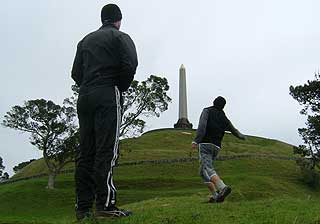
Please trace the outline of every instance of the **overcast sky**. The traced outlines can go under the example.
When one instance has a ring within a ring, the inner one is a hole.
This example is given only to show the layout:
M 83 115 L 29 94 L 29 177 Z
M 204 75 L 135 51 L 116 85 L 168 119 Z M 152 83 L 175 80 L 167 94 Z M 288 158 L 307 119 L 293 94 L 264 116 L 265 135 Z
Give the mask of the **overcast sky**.
M 303 126 L 306 118 L 299 114 L 300 107 L 289 94 L 289 86 L 303 84 L 309 79 L 313 79 L 314 72 L 319 69 L 320 35 L 319 23 L 320 19 L 320 0 L 209 0 L 187 1 L 157 0 L 119 1 L 111 2 L 118 4 L 123 13 L 122 30 L 130 35 L 136 44 L 139 60 L 139 64 L 136 76 L 136 80 L 144 80 L 151 74 L 167 77 L 170 87 L 169 94 L 173 100 L 167 112 L 163 113 L 159 119 L 148 120 L 148 130 L 157 128 L 170 127 L 178 120 L 178 73 L 181 63 L 186 67 L 187 78 L 188 110 L 189 119 L 196 128 L 202 107 L 210 106 L 216 96 L 221 95 L 227 98 L 226 113 L 235 126 L 245 134 L 277 139 L 293 144 L 302 143 L 296 129 Z M 26 100 L 41 98 L 50 99 L 59 104 L 67 97 L 71 95 L 70 87 L 73 83 L 70 73 L 77 43 L 86 34 L 100 27 L 100 9 L 110 1 L 78 0 L 59 1 L 55 0 L 40 0 L 20 1 L 2 0 L 0 9 L 1 43 L 0 65 L 1 77 L 0 100 L 0 120 L 13 105 L 21 105 Z M 23 161 L 40 157 L 41 153 L 29 144 L 28 135 L 16 131 L 0 127 L 0 154 L 3 158 L 6 171 L 12 174 L 12 167 Z

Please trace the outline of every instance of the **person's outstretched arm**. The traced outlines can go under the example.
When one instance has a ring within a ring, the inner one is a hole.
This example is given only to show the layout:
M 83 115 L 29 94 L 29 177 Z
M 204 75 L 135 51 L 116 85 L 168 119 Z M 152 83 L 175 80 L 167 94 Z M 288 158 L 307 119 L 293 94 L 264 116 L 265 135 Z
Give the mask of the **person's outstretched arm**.
M 228 130 L 235 136 L 240 139 L 245 140 L 246 140 L 246 136 L 241 133 L 240 131 L 235 128 L 231 122 L 232 121 L 229 121 L 229 125 Z

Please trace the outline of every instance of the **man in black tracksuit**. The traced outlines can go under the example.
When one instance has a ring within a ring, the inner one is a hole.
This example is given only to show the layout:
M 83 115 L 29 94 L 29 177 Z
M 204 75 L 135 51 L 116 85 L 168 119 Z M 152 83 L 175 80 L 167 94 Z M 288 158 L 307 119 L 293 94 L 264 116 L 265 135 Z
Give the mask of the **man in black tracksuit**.
M 229 186 L 225 185 L 221 178 L 218 175 L 213 166 L 213 162 L 218 155 L 221 148 L 221 143 L 225 133 L 225 131 L 229 131 L 235 136 L 241 139 L 245 140 L 247 138 L 237 130 L 226 116 L 223 110 L 227 100 L 220 96 L 213 101 L 213 106 L 209 107 L 203 109 L 194 141 L 192 143 L 192 148 L 196 148 L 198 146 L 199 153 L 200 167 L 200 175 L 204 181 L 207 185 L 212 195 L 210 198 L 209 202 L 223 202 L 226 196 L 231 193 L 231 189 Z
M 77 50 L 72 70 L 72 77 L 80 89 L 77 105 L 77 110 L 80 127 L 80 147 L 76 155 L 76 169 L 75 173 L 76 191 L 76 215 L 79 220 L 92 215 L 92 208 L 94 200 L 96 201 L 96 216 L 127 216 L 132 212 L 120 209 L 115 206 L 116 202 L 116 189 L 113 182 L 113 169 L 118 157 L 119 129 L 121 121 L 121 92 L 126 91 L 133 80 L 137 65 L 137 56 L 135 46 L 128 34 L 119 31 L 121 23 L 122 15 L 118 6 L 113 4 L 108 4 L 102 8 L 101 15 L 101 20 L 103 24 L 99 29 L 87 35 L 78 43 Z

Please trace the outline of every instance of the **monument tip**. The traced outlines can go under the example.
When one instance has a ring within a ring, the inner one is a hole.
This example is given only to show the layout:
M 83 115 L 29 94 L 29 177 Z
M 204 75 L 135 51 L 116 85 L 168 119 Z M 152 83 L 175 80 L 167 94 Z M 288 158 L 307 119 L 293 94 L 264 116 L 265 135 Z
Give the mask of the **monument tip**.
M 181 63 L 180 69 L 185 69 L 184 65 L 182 64 Z

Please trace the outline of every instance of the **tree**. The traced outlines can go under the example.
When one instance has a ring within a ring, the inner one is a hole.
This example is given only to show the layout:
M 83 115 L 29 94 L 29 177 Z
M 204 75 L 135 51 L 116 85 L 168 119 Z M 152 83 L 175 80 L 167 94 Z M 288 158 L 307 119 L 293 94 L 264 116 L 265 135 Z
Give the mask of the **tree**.
M 127 91 L 122 93 L 122 122 L 120 128 L 120 136 L 125 137 L 132 137 L 137 135 L 143 132 L 146 123 L 143 119 L 143 117 L 150 117 L 154 116 L 159 117 L 161 113 L 168 109 L 168 105 L 171 101 L 171 98 L 167 94 L 169 87 L 168 82 L 166 78 L 162 78 L 154 75 L 152 75 L 146 80 L 141 82 L 134 80 Z M 73 96 L 67 99 L 65 103 L 74 108 L 76 108 L 76 102 L 79 91 L 79 89 L 75 84 L 70 88 L 72 88 L 73 92 Z
M 123 121 L 120 127 L 120 136 L 134 136 L 142 133 L 145 127 L 145 121 L 141 118 L 146 117 L 150 117 L 154 116 L 159 117 L 161 113 L 168 109 L 168 103 L 171 102 L 171 98 L 167 94 L 169 87 L 168 82 L 166 78 L 162 78 L 154 75 L 151 75 L 148 79 L 139 83 L 138 81 L 134 80 L 128 90 L 122 94 L 123 98 L 123 107 L 122 105 Z
M 23 106 L 15 106 L 8 112 L 6 114 L 2 123 L 3 126 L 31 134 L 30 139 L 30 143 L 36 146 L 40 150 L 42 151 L 44 160 L 48 168 L 49 172 L 48 185 L 46 186 L 50 189 L 53 189 L 56 176 L 67 163 L 73 161 L 74 154 L 74 150 L 77 146 L 79 142 L 78 127 L 75 122 L 76 114 L 75 109 L 64 103 L 63 106 L 58 105 L 51 101 L 48 101 L 44 99 L 37 99 L 35 100 L 30 100 L 25 102 Z
M 314 173 L 316 172 L 318 174 L 320 170 L 320 74 L 316 72 L 314 80 L 308 80 L 306 84 L 302 85 L 295 86 L 290 86 L 290 95 L 302 105 L 304 106 L 300 113 L 307 116 L 306 127 L 304 128 L 299 128 L 298 131 L 303 140 L 306 145 L 299 145 L 299 147 L 294 147 L 294 153 L 298 154 L 302 157 L 297 160 L 298 165 L 304 170 L 312 174 L 311 183 L 320 177 Z
M 5 172 L 0 179 L 1 179 L 0 182 L 3 181 L 10 179 L 9 178 L 9 174 L 6 172 Z
M 19 164 L 13 167 L 13 171 L 16 173 L 20 172 L 22 169 L 34 161 L 35 161 L 35 159 L 31 159 L 31 160 L 19 163 Z
M 3 160 L 1 156 L 0 157 L 0 182 L 1 182 L 5 180 L 9 179 L 9 174 L 7 172 L 3 173 L 3 171 L 5 168 L 5 166 L 3 164 Z
M 0 177 L 2 177 L 3 171 L 5 168 L 3 164 L 3 160 L 1 156 L 0 157 Z

